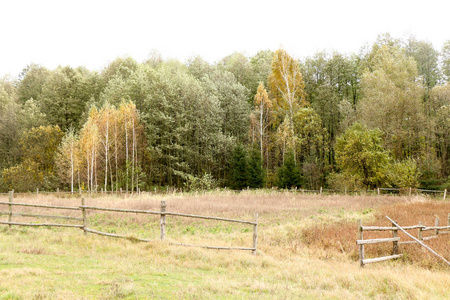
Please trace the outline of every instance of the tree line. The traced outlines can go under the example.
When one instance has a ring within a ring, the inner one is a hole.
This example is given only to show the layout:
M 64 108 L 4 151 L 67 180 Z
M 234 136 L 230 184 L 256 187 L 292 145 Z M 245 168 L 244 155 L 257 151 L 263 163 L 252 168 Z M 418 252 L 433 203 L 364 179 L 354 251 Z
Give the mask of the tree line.
M 449 188 L 450 182 L 450 40 L 438 52 L 430 43 L 413 38 L 397 39 L 384 33 L 372 45 L 352 54 L 321 52 L 301 60 L 293 58 L 286 50 L 262 51 L 251 57 L 236 52 L 215 63 L 208 63 L 197 55 L 184 63 L 171 59 L 165 60 L 156 52 L 140 63 L 129 57 L 117 58 L 101 71 L 91 71 L 85 68 L 59 67 L 53 70 L 34 64 L 28 65 L 16 79 L 5 77 L 0 82 L 0 190 L 30 191 L 63 189 L 68 190 L 133 190 L 172 186 L 188 189 L 208 189 L 218 187 L 229 187 L 234 189 L 268 187 L 317 189 L 322 186 L 340 189 L 356 189 L 376 187 L 420 187 L 430 189 Z

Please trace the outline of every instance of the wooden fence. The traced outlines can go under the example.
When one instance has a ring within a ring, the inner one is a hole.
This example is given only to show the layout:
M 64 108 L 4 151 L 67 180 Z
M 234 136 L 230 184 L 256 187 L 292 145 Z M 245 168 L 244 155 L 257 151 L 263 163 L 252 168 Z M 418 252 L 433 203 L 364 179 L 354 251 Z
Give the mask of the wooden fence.
M 447 189 L 443 190 L 430 190 L 411 188 L 379 188 L 372 190 L 348 190 L 346 187 L 343 191 L 331 189 L 325 189 L 321 187 L 317 190 L 313 190 L 294 188 L 287 191 L 298 193 L 311 193 L 323 195 L 324 194 L 357 194 L 366 193 L 371 194 L 375 193 L 378 195 L 385 193 L 409 194 L 410 196 L 414 194 L 427 194 L 436 195 L 443 194 L 443 200 L 446 200 L 447 196 Z M 135 191 L 126 191 L 121 189 L 114 191 L 105 191 L 103 189 L 92 191 L 86 191 L 78 190 L 73 192 L 67 191 L 61 191 L 58 189 L 55 191 L 42 191 L 37 188 L 35 192 L 17 193 L 16 194 L 32 195 L 33 194 L 43 194 L 47 195 L 51 194 L 58 195 L 69 195 L 81 197 L 85 195 L 92 197 L 96 195 L 115 195 L 123 197 L 131 195 L 166 194 L 182 193 L 183 189 L 171 188 L 164 191 L 157 191 L 156 188 L 152 191 L 142 191 L 139 189 Z M 8 193 L 0 193 L 0 195 L 8 195 Z
M 11 228 L 12 225 L 21 226 L 37 226 L 60 227 L 66 227 L 79 228 L 83 230 L 84 234 L 91 233 L 111 237 L 132 239 L 136 241 L 149 242 L 154 240 L 142 239 L 110 233 L 103 232 L 88 228 L 88 220 L 86 216 L 89 210 L 112 212 L 153 215 L 160 215 L 160 240 L 163 241 L 166 237 L 166 220 L 167 216 L 174 216 L 190 218 L 211 220 L 245 224 L 253 226 L 253 247 L 222 247 L 203 245 L 199 245 L 179 243 L 168 243 L 172 245 L 197 247 L 201 247 L 209 249 L 236 250 L 249 250 L 255 255 L 257 251 L 257 245 L 258 213 L 255 213 L 255 221 L 247 221 L 216 217 L 170 212 L 166 211 L 166 202 L 162 199 L 160 211 L 136 210 L 97 207 L 85 205 L 85 199 L 81 198 L 81 205 L 77 207 L 61 206 L 23 203 L 13 202 L 14 192 L 9 192 L 9 202 L 0 202 L 0 205 L 8 206 L 9 211 L 0 211 L 0 215 L 8 215 L 8 221 L 0 221 L 0 224 L 7 225 Z M 42 208 L 59 210 L 80 211 L 80 217 L 57 215 L 49 215 L 13 212 L 14 206 Z M 43 223 L 33 223 L 13 222 L 12 217 L 28 217 L 52 219 L 60 219 L 80 221 L 83 223 L 81 224 Z
M 434 252 L 421 242 L 437 238 L 441 234 L 446 234 L 450 233 L 450 214 L 448 214 L 447 222 L 447 226 L 439 226 L 439 218 L 435 217 L 435 227 L 430 227 L 424 226 L 421 222 L 417 225 L 401 227 L 393 221 L 391 221 L 392 226 L 388 227 L 372 226 L 363 226 L 360 218 L 357 223 L 358 233 L 358 238 L 356 243 L 359 247 L 359 260 L 361 268 L 366 264 L 374 263 L 398 258 L 402 255 L 399 251 L 399 244 L 409 244 L 418 243 Z M 393 242 L 391 255 L 373 258 L 365 258 L 364 246 L 368 244 L 389 243 Z M 392 231 L 392 237 L 373 239 L 364 239 L 364 231 Z M 406 233 L 412 240 L 400 241 L 400 236 L 398 238 L 398 229 Z M 417 230 L 419 236 L 416 238 L 406 232 L 411 230 Z M 423 232 L 427 231 L 432 231 L 434 235 L 426 237 L 423 236 Z M 434 253 L 442 259 L 444 259 L 435 253 Z

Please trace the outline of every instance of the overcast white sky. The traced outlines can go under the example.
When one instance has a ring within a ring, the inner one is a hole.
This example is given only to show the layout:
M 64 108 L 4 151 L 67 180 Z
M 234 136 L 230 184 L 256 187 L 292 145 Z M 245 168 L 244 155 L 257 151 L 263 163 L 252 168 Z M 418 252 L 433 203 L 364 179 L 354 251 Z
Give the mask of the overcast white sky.
M 193 55 L 200 55 L 212 63 L 236 51 L 252 55 L 260 50 L 284 48 L 294 57 L 303 58 L 321 50 L 335 50 L 346 53 L 358 52 L 365 43 L 373 43 L 379 33 L 389 32 L 395 37 L 404 37 L 412 33 L 419 39 L 431 42 L 438 51 L 445 41 L 450 39 L 449 5 L 446 1 L 360 0 L 320 0 L 298 1 L 275 0 L 271 1 L 221 0 L 210 1 L 194 0 L 177 1 L 173 0 L 144 1 L 48 0 L 1 0 L 0 5 L 0 77 L 8 73 L 15 77 L 27 65 L 34 62 L 52 69 L 59 65 L 84 66 L 90 69 L 100 69 L 119 56 L 131 56 L 141 63 L 154 48 L 165 58 L 171 57 L 184 61 Z

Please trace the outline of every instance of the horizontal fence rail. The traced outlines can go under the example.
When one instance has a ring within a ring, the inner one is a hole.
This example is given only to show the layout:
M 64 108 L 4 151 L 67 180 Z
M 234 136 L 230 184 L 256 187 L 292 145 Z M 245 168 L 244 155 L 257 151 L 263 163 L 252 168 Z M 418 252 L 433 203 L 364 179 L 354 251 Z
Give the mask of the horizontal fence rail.
M 223 218 L 171 212 L 166 212 L 166 203 L 163 199 L 161 202 L 161 210 L 159 211 L 107 208 L 85 205 L 85 199 L 81 198 L 81 205 L 77 207 L 36 204 L 13 202 L 14 192 L 9 192 L 9 202 L 0 202 L 0 206 L 8 206 L 9 211 L 0 211 L 0 216 L 4 215 L 8 216 L 8 221 L 0 221 L 0 224 L 11 226 L 52 227 L 64 227 L 79 228 L 83 230 L 85 234 L 90 233 L 117 238 L 123 238 L 135 241 L 147 242 L 151 242 L 155 240 L 136 238 L 136 237 L 104 232 L 88 228 L 88 224 L 86 214 L 88 210 L 126 213 L 156 215 L 160 215 L 160 230 L 161 236 L 160 240 L 165 240 L 166 234 L 166 216 L 174 216 L 210 220 L 237 223 L 253 226 L 253 247 L 224 247 L 204 245 L 198 245 L 182 243 L 168 243 L 172 245 L 194 247 L 201 247 L 209 249 L 230 250 L 248 250 L 255 254 L 257 250 L 257 241 L 258 213 L 255 213 L 255 221 L 248 221 Z M 12 212 L 15 206 L 61 210 L 77 211 L 81 211 L 81 217 L 66 216 L 58 215 L 37 214 L 20 212 Z M 78 221 L 82 221 L 82 224 L 39 223 L 12 222 L 12 217 L 25 217 L 40 218 L 61 219 Z

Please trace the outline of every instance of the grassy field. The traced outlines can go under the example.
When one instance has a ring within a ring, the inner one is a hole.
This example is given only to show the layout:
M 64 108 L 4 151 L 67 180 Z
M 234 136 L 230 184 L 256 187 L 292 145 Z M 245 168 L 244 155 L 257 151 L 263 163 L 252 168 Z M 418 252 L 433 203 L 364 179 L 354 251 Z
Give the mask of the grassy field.
M 87 205 L 133 209 L 159 210 L 161 200 L 167 201 L 167 211 L 232 218 L 252 221 L 255 212 L 259 212 L 258 253 L 255 257 L 250 251 L 222 251 L 168 245 L 170 242 L 227 246 L 252 247 L 252 226 L 205 220 L 199 220 L 167 216 L 167 241 L 159 242 L 159 216 L 129 215 L 118 213 L 90 212 L 88 216 L 89 228 L 135 237 L 155 240 L 155 242 L 140 243 L 125 239 L 116 239 L 89 234 L 85 236 L 80 229 L 12 227 L 0 226 L 0 299 L 296 299 L 339 298 L 358 299 L 365 298 L 388 299 L 450 299 L 450 269 L 416 246 L 401 246 L 399 250 L 407 255 L 400 260 L 368 265 L 362 270 L 357 260 L 356 235 L 356 220 L 362 218 L 365 225 L 390 225 L 384 216 L 389 215 L 403 225 L 412 225 L 421 221 L 428 225 L 434 225 L 434 216 L 438 215 L 444 225 L 450 210 L 450 203 L 418 197 L 394 196 L 373 196 L 305 195 L 286 192 L 248 191 L 242 193 L 220 192 L 201 194 L 142 196 L 132 198 L 100 197 L 86 199 Z M 53 196 L 19 196 L 13 200 L 19 202 L 79 206 L 79 198 L 57 198 Z M 445 235 L 426 243 L 450 260 L 450 235 Z M 368 248 L 367 256 L 388 255 L 389 248 Z M 22 212 L 56 214 L 53 210 L 20 208 Z M 79 212 L 68 213 L 78 217 Z M 0 207 L 1 211 L 7 211 L 7 207 Z

